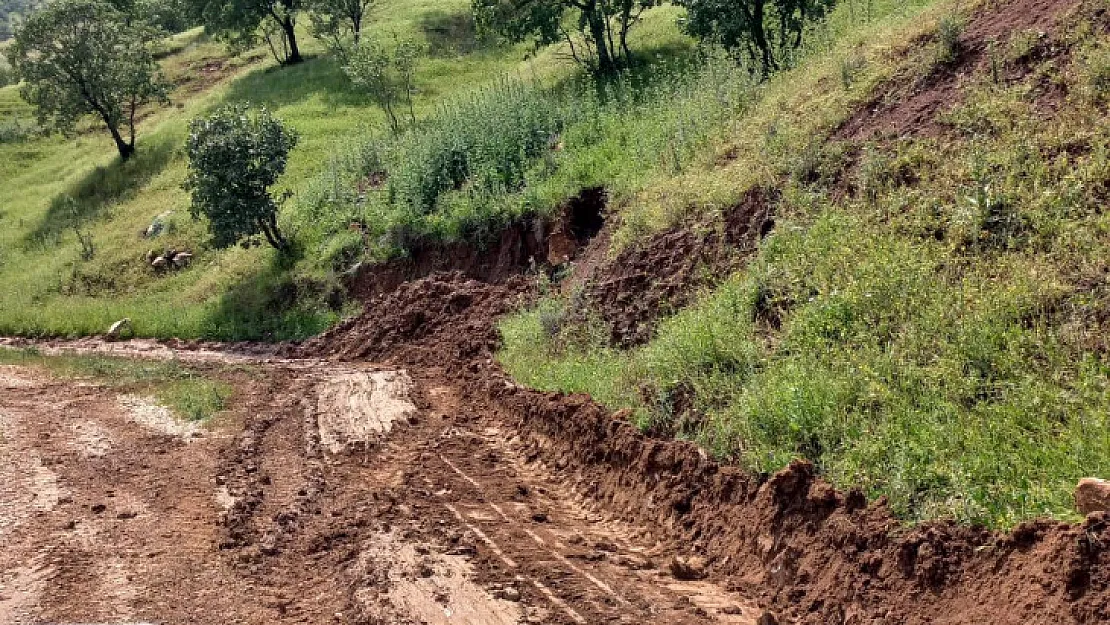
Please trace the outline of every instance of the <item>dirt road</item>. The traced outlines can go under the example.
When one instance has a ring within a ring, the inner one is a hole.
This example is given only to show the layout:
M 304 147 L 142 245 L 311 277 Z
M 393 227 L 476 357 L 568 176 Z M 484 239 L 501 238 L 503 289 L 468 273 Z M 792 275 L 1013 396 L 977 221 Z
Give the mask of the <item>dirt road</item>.
M 54 379 L 40 370 L 0 367 L 0 623 L 529 623 L 753 623 L 761 612 L 743 596 L 702 579 L 699 562 L 674 561 L 674 548 L 646 528 L 620 523 L 549 472 L 496 416 L 471 413 L 459 400 L 459 390 L 435 372 L 171 349 L 140 343 L 111 348 L 120 355 L 180 359 L 229 380 L 237 390 L 231 410 L 205 427 L 183 425 L 149 400 L 95 385 Z M 89 341 L 75 347 L 103 352 L 108 346 Z

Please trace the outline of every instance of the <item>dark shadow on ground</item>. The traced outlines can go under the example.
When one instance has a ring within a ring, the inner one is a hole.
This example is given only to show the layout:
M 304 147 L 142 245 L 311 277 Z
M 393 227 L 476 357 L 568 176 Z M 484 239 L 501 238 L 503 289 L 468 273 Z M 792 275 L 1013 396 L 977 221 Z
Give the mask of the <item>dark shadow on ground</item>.
M 293 276 L 290 270 L 294 260 L 270 253 L 267 260 L 261 261 L 250 275 L 221 295 L 215 305 L 205 316 L 202 333 L 204 339 L 227 341 L 245 340 L 268 341 L 301 340 L 321 333 L 338 318 L 338 311 L 344 303 L 344 294 L 339 284 Z
M 420 19 L 419 26 L 427 40 L 429 56 L 438 57 L 449 57 L 468 54 L 490 46 L 478 39 L 476 24 L 472 13 L 468 11 L 449 12 L 438 9 L 425 15 Z
M 29 247 L 49 247 L 57 244 L 63 232 L 76 226 L 98 218 L 106 207 L 126 199 L 164 170 L 173 158 L 177 145 L 167 138 L 138 143 L 135 155 L 125 163 L 117 156 L 110 165 L 96 167 L 52 200 L 40 223 L 25 236 L 24 244 Z
M 342 68 L 342 64 L 337 58 L 325 55 L 306 58 L 304 62 L 290 66 L 273 66 L 251 72 L 230 85 L 225 102 L 245 102 L 255 105 L 265 105 L 269 107 L 278 107 L 300 103 L 319 94 L 327 104 L 334 106 L 367 106 L 371 103 L 367 97 L 353 89 Z

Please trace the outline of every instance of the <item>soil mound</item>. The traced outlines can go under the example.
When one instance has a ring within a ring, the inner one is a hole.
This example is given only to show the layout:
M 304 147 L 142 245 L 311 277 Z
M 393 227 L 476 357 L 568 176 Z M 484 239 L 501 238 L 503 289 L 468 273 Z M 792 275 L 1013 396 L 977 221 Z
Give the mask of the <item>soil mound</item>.
M 468 278 L 460 272 L 434 274 L 424 279 L 402 284 L 390 293 L 366 301 L 364 313 L 337 326 L 328 332 L 305 343 L 294 351 L 300 355 L 323 355 L 345 359 L 368 359 L 377 361 L 438 366 L 448 362 L 463 363 L 490 353 L 498 340 L 494 319 L 518 306 L 533 284 L 527 277 L 518 275 L 498 285 Z

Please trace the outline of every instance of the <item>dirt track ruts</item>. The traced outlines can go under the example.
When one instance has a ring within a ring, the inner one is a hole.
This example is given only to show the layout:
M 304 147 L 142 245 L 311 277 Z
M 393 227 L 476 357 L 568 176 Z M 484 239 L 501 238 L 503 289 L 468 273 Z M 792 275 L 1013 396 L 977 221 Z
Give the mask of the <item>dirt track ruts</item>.
M 209 351 L 176 351 L 140 342 L 133 346 L 83 341 L 78 349 L 158 357 L 180 357 L 213 374 L 229 377 L 240 393 L 231 412 L 197 434 L 166 433 L 135 417 L 112 389 L 51 379 L 43 372 L 6 366 L 0 379 L 3 523 L 0 527 L 0 622 L 315 623 L 751 623 L 760 613 L 740 595 L 704 580 L 675 580 L 667 567 L 673 551 L 644 528 L 621 523 L 588 507 L 587 502 L 521 452 L 527 447 L 495 417 L 471 413 L 437 371 L 402 374 L 370 365 L 266 359 Z M 396 419 L 367 421 L 385 411 Z M 322 445 L 321 432 L 334 444 Z

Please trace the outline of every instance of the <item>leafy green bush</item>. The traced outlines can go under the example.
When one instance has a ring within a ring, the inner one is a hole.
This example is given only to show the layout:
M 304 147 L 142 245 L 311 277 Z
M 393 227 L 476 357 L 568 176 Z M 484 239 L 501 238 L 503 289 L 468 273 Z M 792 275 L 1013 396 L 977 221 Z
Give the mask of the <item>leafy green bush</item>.
M 937 62 L 941 64 L 951 64 L 958 60 L 962 54 L 963 48 L 961 37 L 965 28 L 965 23 L 963 19 L 955 15 L 946 16 L 940 20 L 937 31 Z
M 206 117 L 194 120 L 191 124 L 186 146 L 189 159 L 189 172 L 184 186 L 192 195 L 191 211 L 194 217 L 206 216 L 215 246 L 227 247 L 261 233 L 274 248 L 287 252 L 290 244 L 281 233 L 277 223 L 278 204 L 269 191 L 284 171 L 290 150 L 297 144 L 297 133 L 288 129 L 265 108 L 252 113 L 245 105 L 232 105 L 220 109 Z
M 344 70 L 356 88 L 366 93 L 385 113 L 395 134 L 400 132 L 402 127 L 401 118 L 407 112 L 411 124 L 415 124 L 415 113 L 413 108 L 414 84 L 416 61 L 422 51 L 422 47 L 412 40 L 396 37 L 390 43 L 367 39 L 354 49 Z

